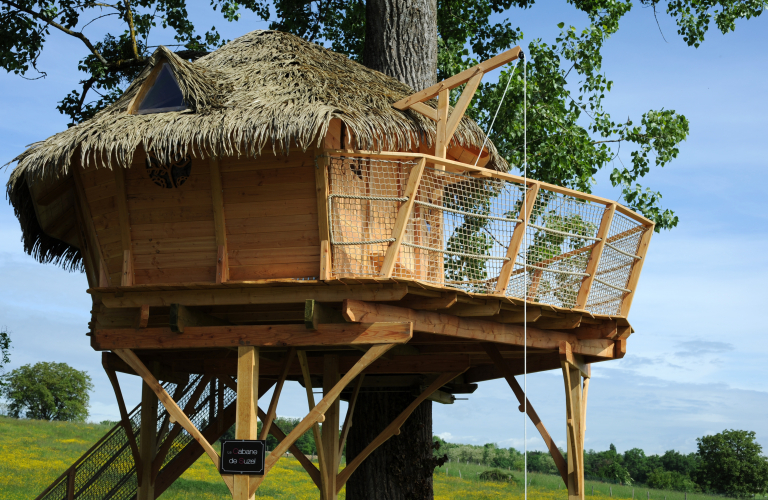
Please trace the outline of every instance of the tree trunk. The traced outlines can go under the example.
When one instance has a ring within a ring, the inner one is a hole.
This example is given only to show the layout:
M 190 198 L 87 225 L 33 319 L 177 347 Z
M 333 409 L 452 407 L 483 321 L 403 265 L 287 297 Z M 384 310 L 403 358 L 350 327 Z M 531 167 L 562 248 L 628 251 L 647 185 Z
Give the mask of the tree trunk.
M 363 59 L 366 66 L 393 77 L 418 91 L 437 83 L 437 0 L 366 0 L 366 35 Z M 432 458 L 432 401 L 424 401 L 410 416 L 400 430 L 400 435 L 392 437 L 370 455 L 352 475 L 346 485 L 346 500 L 433 500 L 432 476 L 434 469 L 440 462 Z M 347 442 L 347 463 L 362 450 L 414 400 L 411 388 L 400 388 L 403 392 L 360 393 Z
M 366 0 L 366 35 L 363 59 L 366 66 L 395 78 L 411 87 L 416 91 L 422 90 L 436 83 L 437 67 L 437 9 L 436 0 Z
M 419 405 L 400 430 L 400 434 L 392 437 L 370 455 L 350 477 L 346 486 L 346 500 L 431 500 L 433 496 L 432 473 L 438 462 L 432 458 L 432 402 L 428 400 Z M 411 392 L 376 392 L 359 395 L 346 448 L 348 463 L 360 452 L 414 400 Z

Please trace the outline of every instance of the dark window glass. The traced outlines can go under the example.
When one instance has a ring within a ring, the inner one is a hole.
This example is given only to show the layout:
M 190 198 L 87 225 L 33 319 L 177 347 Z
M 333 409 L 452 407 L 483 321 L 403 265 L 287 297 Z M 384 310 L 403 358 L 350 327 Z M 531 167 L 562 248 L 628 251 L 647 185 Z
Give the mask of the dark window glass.
M 147 93 L 141 103 L 138 110 L 138 114 L 144 114 L 182 110 L 187 108 L 181 91 L 168 65 L 164 62 L 152 87 Z

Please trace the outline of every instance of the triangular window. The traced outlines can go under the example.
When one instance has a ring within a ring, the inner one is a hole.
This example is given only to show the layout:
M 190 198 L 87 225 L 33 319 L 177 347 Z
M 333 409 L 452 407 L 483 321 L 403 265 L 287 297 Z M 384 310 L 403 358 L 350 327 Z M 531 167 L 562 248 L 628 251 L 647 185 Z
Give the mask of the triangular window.
M 142 100 L 137 109 L 136 114 L 146 114 L 185 110 L 188 107 L 184 101 L 183 95 L 175 78 L 168 64 L 163 63 L 153 84 Z

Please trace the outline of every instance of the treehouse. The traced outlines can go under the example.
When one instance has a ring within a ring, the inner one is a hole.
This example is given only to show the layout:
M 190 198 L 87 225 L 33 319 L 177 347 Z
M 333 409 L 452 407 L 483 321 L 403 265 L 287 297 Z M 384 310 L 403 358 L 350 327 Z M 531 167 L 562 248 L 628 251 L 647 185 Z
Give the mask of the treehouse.
M 87 121 L 32 146 L 20 155 L 6 190 L 22 227 L 25 250 L 39 260 L 86 271 L 93 308 L 87 334 L 113 384 L 122 416 L 121 422 L 38 498 L 156 498 L 204 452 L 218 467 L 220 458 L 210 444 L 235 422 L 237 440 L 275 437 L 281 442 L 266 459 L 265 474 L 288 450 L 295 454 L 327 500 L 333 499 L 367 456 L 398 431 L 414 409 L 425 399 L 448 404 L 486 380 L 505 378 L 523 407 L 524 394 L 514 377 L 524 372 L 524 350 L 527 346 L 527 372 L 561 369 L 566 383 L 567 462 L 528 401 L 526 410 L 549 448 L 572 498 L 584 498 L 582 461 L 590 364 L 623 357 L 632 329 L 627 319 L 654 224 L 613 201 L 509 174 L 509 167 L 483 133 L 464 113 L 484 73 L 516 59 L 521 51 L 513 49 L 420 92 L 323 48 L 279 32 L 257 30 L 196 61 L 187 63 L 162 46 L 119 100 Z M 414 393 L 413 403 L 339 473 L 338 466 L 359 393 L 385 387 Z M 298 381 L 307 388 L 308 414 L 287 437 L 273 422 L 284 382 Z M 129 413 L 114 373 L 138 374 L 143 380 L 142 404 Z M 265 476 L 222 474 L 235 499 L 249 499 Z M 319 468 L 294 446 L 297 438 L 311 429 L 318 444 Z M 449 91 L 465 85 L 455 107 L 449 107 Z M 261 406 L 257 398 L 273 388 L 272 400 Z M 340 398 L 350 402 L 346 416 L 340 414 Z M 312 387 L 322 388 L 323 397 L 316 402 Z M 264 425 L 257 436 L 257 417 Z

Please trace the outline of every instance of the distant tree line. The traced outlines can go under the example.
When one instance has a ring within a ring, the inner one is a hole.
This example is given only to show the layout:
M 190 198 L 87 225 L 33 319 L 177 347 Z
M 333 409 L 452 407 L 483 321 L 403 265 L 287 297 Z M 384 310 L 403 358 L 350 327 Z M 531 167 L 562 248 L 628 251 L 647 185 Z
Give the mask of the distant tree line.
M 642 449 L 634 448 L 620 454 L 612 443 L 607 451 L 587 450 L 583 455 L 586 478 L 625 484 L 641 484 L 651 488 L 689 492 L 703 492 L 720 494 L 741 498 L 768 493 L 768 457 L 762 456 L 762 446 L 756 442 L 754 431 L 726 430 L 718 434 L 697 438 L 697 452 L 686 454 L 671 450 L 659 455 L 646 455 Z M 525 460 L 523 454 L 515 448 L 503 448 L 491 443 L 482 446 L 450 443 L 436 436 L 439 447 L 434 453 L 447 456 L 449 463 L 470 463 L 511 470 L 523 471 Z M 559 474 L 554 461 L 548 452 L 530 451 L 527 457 L 527 471 L 551 474 Z M 567 459 L 566 451 L 561 451 Z

